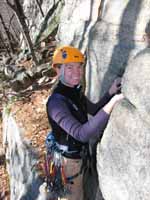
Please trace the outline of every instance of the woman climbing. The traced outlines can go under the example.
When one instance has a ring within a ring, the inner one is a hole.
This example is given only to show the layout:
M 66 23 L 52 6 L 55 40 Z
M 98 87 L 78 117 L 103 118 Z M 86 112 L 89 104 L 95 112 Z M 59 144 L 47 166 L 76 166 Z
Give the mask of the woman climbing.
M 124 98 L 122 93 L 118 93 L 121 87 L 118 83 L 118 78 L 114 81 L 109 90 L 99 102 L 95 104 L 90 101 L 83 93 L 80 85 L 84 70 L 83 70 L 85 62 L 85 57 L 78 49 L 71 46 L 63 46 L 55 50 L 53 57 L 52 64 L 57 73 L 59 81 L 56 87 L 53 92 L 50 96 L 47 103 L 47 109 L 49 121 L 52 128 L 52 133 L 50 134 L 53 138 L 57 147 L 60 151 L 62 156 L 61 161 L 61 166 L 63 166 L 63 174 L 67 181 L 65 181 L 69 188 L 69 192 L 65 192 L 64 199 L 71 200 L 83 200 L 82 172 L 82 161 L 86 159 L 89 153 L 88 150 L 88 143 L 90 139 L 95 138 L 101 137 L 109 119 L 109 117 L 113 108 L 117 102 Z M 71 183 L 71 180 L 69 184 L 69 178 L 66 177 L 73 177 Z M 88 118 L 88 114 L 92 115 Z

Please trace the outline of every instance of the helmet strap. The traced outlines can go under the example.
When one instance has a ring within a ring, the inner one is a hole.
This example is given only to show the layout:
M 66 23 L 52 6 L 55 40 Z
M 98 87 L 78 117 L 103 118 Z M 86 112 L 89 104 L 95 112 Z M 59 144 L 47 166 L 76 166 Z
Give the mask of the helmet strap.
M 64 84 L 67 85 L 66 81 L 65 81 L 64 68 L 65 66 L 63 65 L 65 64 L 61 65 L 60 72 L 59 80 Z

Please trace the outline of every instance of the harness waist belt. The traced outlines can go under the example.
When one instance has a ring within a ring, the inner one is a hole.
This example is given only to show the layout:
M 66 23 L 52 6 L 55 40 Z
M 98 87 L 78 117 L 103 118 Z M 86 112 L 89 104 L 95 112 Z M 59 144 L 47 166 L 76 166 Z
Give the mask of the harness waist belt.
M 80 152 L 73 152 L 71 153 L 67 151 L 66 152 L 62 152 L 62 155 L 67 158 L 74 159 L 81 159 Z

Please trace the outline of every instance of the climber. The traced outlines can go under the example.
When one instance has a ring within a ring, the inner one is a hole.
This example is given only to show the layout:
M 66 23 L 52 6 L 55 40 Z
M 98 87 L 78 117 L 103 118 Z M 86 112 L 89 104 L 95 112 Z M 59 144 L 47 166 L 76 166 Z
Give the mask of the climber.
M 91 138 L 97 138 L 101 136 L 106 126 L 109 119 L 110 114 L 113 108 L 116 103 L 124 98 L 122 93 L 117 93 L 120 91 L 121 87 L 120 83 L 122 79 L 115 79 L 108 91 L 104 96 L 98 103 L 94 104 L 83 94 L 82 89 L 80 84 L 83 76 L 85 60 L 84 56 L 78 49 L 71 46 L 63 46 L 56 49 L 53 56 L 52 65 L 55 70 L 56 70 L 58 78 L 58 83 L 49 98 L 47 104 L 47 109 L 48 117 L 50 124 L 52 128 L 52 133 L 51 133 L 54 137 L 58 147 L 62 152 L 63 161 L 62 161 L 65 174 L 66 178 L 75 174 L 79 174 L 73 180 L 73 184 L 68 185 L 70 193 L 66 194 L 65 199 L 68 200 L 83 200 L 82 177 L 82 173 L 77 172 L 81 172 L 82 160 L 86 160 L 86 156 L 89 154 L 88 149 L 88 143 Z M 88 120 L 88 115 L 89 113 L 91 116 Z

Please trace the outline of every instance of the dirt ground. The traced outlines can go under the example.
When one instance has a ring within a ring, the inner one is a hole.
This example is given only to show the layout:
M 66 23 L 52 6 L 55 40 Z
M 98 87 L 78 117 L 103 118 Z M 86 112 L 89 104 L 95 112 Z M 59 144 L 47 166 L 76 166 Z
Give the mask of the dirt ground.
M 47 89 L 41 89 L 33 92 L 33 94 L 27 98 L 14 102 L 11 111 L 15 117 L 16 120 L 19 127 L 24 128 L 24 137 L 30 140 L 33 147 L 37 148 L 39 150 L 40 154 L 41 164 L 43 161 L 43 157 L 45 149 L 44 141 L 49 129 L 50 129 L 47 118 L 46 111 L 46 102 L 48 97 L 50 93 L 50 88 L 45 88 Z M 9 187 L 9 180 L 5 167 L 5 159 L 2 152 L 3 152 L 2 143 L 2 121 L 1 119 L 0 126 L 0 200 L 10 200 L 9 196 L 10 192 Z

